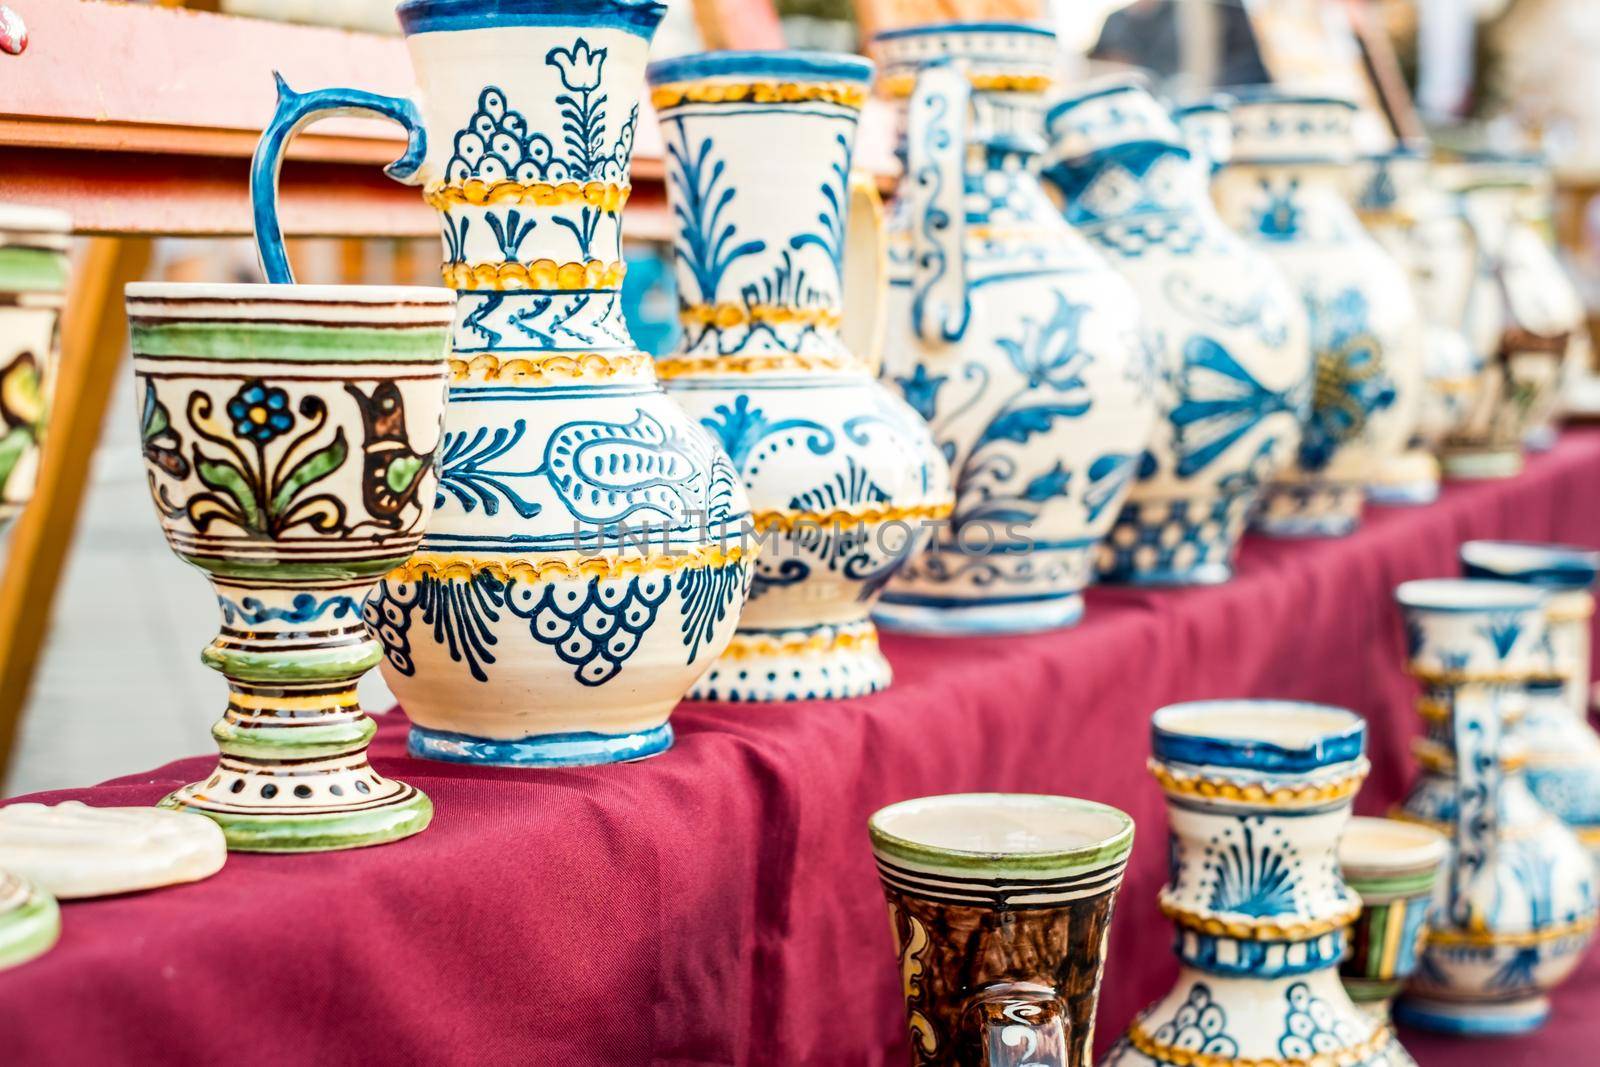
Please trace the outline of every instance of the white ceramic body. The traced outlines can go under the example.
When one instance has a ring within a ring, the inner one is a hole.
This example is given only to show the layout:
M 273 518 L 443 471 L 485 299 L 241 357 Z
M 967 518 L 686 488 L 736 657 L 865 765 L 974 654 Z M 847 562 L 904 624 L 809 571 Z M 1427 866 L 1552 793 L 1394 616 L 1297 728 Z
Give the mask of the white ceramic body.
M 1305 311 L 1270 259 L 1222 224 L 1209 197 L 1209 169 L 1181 145 L 1182 134 L 1140 84 L 1118 80 L 1053 106 L 1047 124 L 1053 147 L 1044 173 L 1066 199 L 1066 218 L 1133 285 L 1160 361 L 1162 410 L 1123 508 L 1101 547 L 1101 580 L 1150 584 L 1189 584 L 1225 581 L 1261 485 L 1293 458 L 1310 393 L 1311 356 Z
M 1310 1061 L 1315 1056 L 1371 1067 L 1412 1063 L 1388 1028 L 1352 1004 L 1337 975 L 1348 925 L 1360 911 L 1360 901 L 1340 877 L 1335 848 L 1366 769 L 1363 722 L 1351 712 L 1321 706 L 1269 701 L 1213 701 L 1174 706 L 1155 713 L 1152 768 L 1167 794 L 1170 829 L 1168 885 L 1162 890 L 1161 909 L 1177 924 L 1178 979 L 1171 991 L 1136 1018 L 1128 1033 L 1102 1061 L 1103 1067 L 1192 1063 L 1199 1052 L 1212 1064 Z
M 39 466 L 40 448 L 53 391 L 60 316 L 70 271 L 66 251 L 70 220 L 63 212 L 0 205 L 0 531 L 9 525 L 32 496 Z
M 951 25 L 897 31 L 878 40 L 888 85 L 915 88 L 904 119 L 908 168 L 889 218 L 891 288 L 882 374 L 928 422 L 951 467 L 957 501 L 949 523 L 890 583 L 874 615 L 883 626 L 927 633 L 1019 632 L 1069 624 L 1082 615 L 1082 589 L 1092 580 L 1097 550 L 1128 491 L 1156 417 L 1154 352 L 1142 334 L 1138 303 L 1129 285 L 1066 224 L 1028 166 L 1039 145 L 1037 90 L 1048 82 L 1054 55 L 1053 36 L 1036 28 Z M 930 65 L 947 58 L 971 60 L 965 67 Z
M 811 53 L 767 52 L 693 55 L 656 63 L 649 74 L 668 149 L 668 196 L 679 226 L 675 249 L 682 336 L 678 349 L 657 363 L 667 391 L 729 454 L 749 495 L 753 526 L 763 540 L 749 599 L 733 642 L 692 692 L 700 698 L 763 701 L 857 696 L 887 687 L 891 677 L 868 612 L 893 571 L 922 544 L 951 507 L 948 468 L 921 419 L 869 373 L 864 353 L 852 353 L 843 337 L 845 256 L 852 234 L 865 230 L 848 253 L 874 267 L 882 252 L 878 220 L 867 215 L 854 232 L 849 221 L 851 156 L 859 110 L 870 88 L 871 64 L 856 57 Z
M 1271 257 L 1304 303 L 1309 317 L 1315 372 L 1311 411 L 1295 464 L 1264 495 L 1256 523 L 1261 532 L 1279 536 L 1335 536 L 1349 533 L 1359 522 L 1363 491 L 1406 447 L 1414 431 L 1421 399 L 1422 373 L 1418 315 L 1404 271 L 1361 226 L 1350 205 L 1346 164 L 1350 159 L 1349 106 L 1339 100 L 1269 95 L 1240 102 L 1234 109 L 1235 154 L 1214 180 L 1214 194 L 1223 218 Z
M 400 8 L 419 85 L 428 150 L 412 179 L 443 216 L 446 283 L 459 290 L 452 383 L 437 509 L 419 554 L 379 588 L 386 677 L 413 722 L 410 750 L 417 755 L 470 762 L 533 766 L 610 762 L 649 755 L 670 745 L 669 712 L 729 642 L 747 588 L 749 560 L 738 536 L 749 511 L 743 488 L 722 449 L 659 390 L 650 358 L 631 341 L 620 309 L 620 230 L 646 52 L 662 7 L 603 0 L 550 19 L 495 6 L 459 18 L 416 3 Z

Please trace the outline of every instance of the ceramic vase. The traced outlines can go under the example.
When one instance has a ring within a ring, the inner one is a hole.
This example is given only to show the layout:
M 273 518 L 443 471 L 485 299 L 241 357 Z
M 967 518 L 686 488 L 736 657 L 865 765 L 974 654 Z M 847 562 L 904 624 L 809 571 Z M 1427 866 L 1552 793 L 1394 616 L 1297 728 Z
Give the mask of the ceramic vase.
M 1600 553 L 1575 546 L 1469 540 L 1459 550 L 1466 577 L 1521 582 L 1547 591 L 1544 618 L 1545 634 L 1537 653 L 1540 660 L 1526 693 L 1526 712 L 1517 730 L 1527 754 L 1526 782 L 1536 799 L 1572 829 L 1582 843 L 1600 861 L 1600 737 L 1589 724 L 1590 631 L 1595 605 L 1591 590 L 1600 571 Z
M 732 641 L 691 693 L 698 698 L 752 701 L 853 697 L 883 689 L 891 677 L 868 612 L 885 583 L 952 507 L 948 468 L 921 418 L 871 374 L 865 352 L 852 352 L 842 334 L 846 253 L 873 271 L 883 254 L 876 218 L 864 212 L 851 228 L 851 156 L 859 114 L 870 89 L 873 65 L 859 57 L 801 52 L 723 52 L 672 58 L 652 65 L 648 75 L 666 143 L 668 198 L 677 227 L 674 249 L 682 340 L 656 367 L 670 396 L 722 444 L 748 491 L 754 532 L 762 541 L 749 599 Z
M 407 784 L 380 776 L 368 763 L 366 749 L 377 727 L 359 706 L 356 682 L 383 658 L 383 649 L 362 624 L 363 605 L 378 580 L 415 551 L 434 503 L 454 293 L 432 288 L 263 285 L 187 285 L 150 283 L 127 288 L 140 434 L 151 496 L 170 547 L 211 581 L 222 625 L 201 659 L 229 682 L 228 709 L 212 730 L 223 755 L 212 774 L 169 795 L 162 805 L 205 815 L 220 824 L 232 850 L 279 852 L 312 851 L 382 844 L 423 830 L 433 814 L 429 798 Z
M 1545 595 L 1531 586 L 1480 580 L 1429 580 L 1403 583 L 1395 594 L 1405 616 L 1411 671 L 1423 684 L 1420 710 L 1427 727 L 1414 752 L 1422 772 L 1395 814 L 1436 828 L 1451 838 L 1451 854 L 1440 880 L 1420 962 L 1394 1012 L 1401 1023 L 1447 1033 L 1469 1035 L 1522 1033 L 1538 1028 L 1550 1013 L 1546 993 L 1573 971 L 1593 935 L 1596 915 L 1595 868 L 1576 836 L 1536 802 L 1525 779 L 1526 751 L 1511 728 L 1526 708 L 1526 682 L 1537 673 Z
M 1082 614 L 1082 590 L 1093 577 L 1098 544 L 1111 527 L 1138 469 L 1156 414 L 1155 352 L 1143 335 L 1137 301 L 1129 285 L 1063 220 L 1033 170 L 1041 148 L 1039 98 L 1050 82 L 1057 49 L 1053 33 L 1025 23 L 949 23 L 885 32 L 874 42 L 883 70 L 882 91 L 898 100 L 905 170 L 888 224 L 891 284 L 883 375 L 931 425 L 955 482 L 955 507 L 948 525 L 936 531 L 929 547 L 891 580 L 875 614 L 882 625 L 915 632 L 959 634 L 1032 631 L 1074 623 Z
M 1339 968 L 1343 983 L 1352 1000 L 1379 1021 L 1388 1021 L 1392 1000 L 1417 966 L 1439 872 L 1448 852 L 1448 838 L 1429 827 L 1393 819 L 1358 817 L 1351 819 L 1339 840 L 1338 857 L 1342 879 L 1360 898 L 1363 910 L 1351 928 L 1349 951 Z
M 1094 1020 L 1114 902 L 1132 848 L 1133 819 L 1113 807 L 1073 798 L 1036 795 L 968 794 L 911 799 L 877 811 L 868 826 L 888 905 L 906 1007 L 913 1064 L 922 1067 L 1084 1067 L 1091 1062 Z
M 1402 269 L 1362 227 L 1352 208 L 1348 169 L 1353 157 L 1351 126 L 1354 105 L 1345 100 L 1262 90 L 1239 99 L 1233 107 L 1233 158 L 1217 173 L 1213 191 L 1223 217 L 1272 258 L 1302 299 L 1309 317 L 1314 366 L 1311 410 L 1294 463 L 1265 490 L 1255 526 L 1273 536 L 1338 536 L 1350 533 L 1359 523 L 1365 489 L 1404 451 L 1416 421 L 1422 381 L 1417 309 Z
M 1192 157 L 1177 126 L 1138 80 L 1100 83 L 1051 107 L 1046 122 L 1051 148 L 1043 175 L 1062 195 L 1067 220 L 1131 283 L 1138 296 L 1162 372 L 1162 411 L 1124 504 L 1101 549 L 1101 579 L 1140 584 L 1199 584 L 1225 581 L 1260 488 L 1294 457 L 1310 391 L 1311 356 L 1305 314 L 1297 295 L 1282 282 L 1272 261 L 1222 224 L 1209 196 L 1209 168 Z
M 1364 720 L 1344 709 L 1293 702 L 1226 700 L 1168 706 L 1153 716 L 1151 770 L 1166 792 L 1169 820 L 1169 881 L 1159 897 L 1162 912 L 1175 923 L 1179 976 L 1172 991 L 1138 1016 L 1102 1064 L 1118 1067 L 1151 1064 L 1218 1067 L 1270 1063 L 1411 1064 L 1387 1025 L 1355 1007 L 1340 981 L 1338 967 L 1346 949 L 1347 929 L 1360 913 L 1361 901 L 1340 878 L 1335 849 L 1366 771 Z
M 414 723 L 408 748 L 414 755 L 462 762 L 530 767 L 603 763 L 647 757 L 671 746 L 669 712 L 730 641 L 749 580 L 749 560 L 740 536 L 749 511 L 737 473 L 715 442 L 661 392 L 650 358 L 632 341 L 622 315 L 620 231 L 648 43 L 665 7 L 645 0 L 596 0 L 557 6 L 501 0 L 408 0 L 397 9 L 421 89 L 421 104 L 352 90 L 284 91 L 256 156 L 253 180 L 261 254 L 271 281 L 288 277 L 276 219 L 275 184 L 283 147 L 293 130 L 324 114 L 351 108 L 386 115 L 407 129 L 411 149 L 387 172 L 417 186 L 442 217 L 446 284 L 459 293 L 451 366 L 451 389 L 435 514 L 418 555 L 385 579 L 369 608 L 372 627 L 387 649 L 384 675 Z
M 40 444 L 47 420 L 57 356 L 60 314 L 70 273 L 66 251 L 71 219 L 61 212 L 0 204 L 0 532 L 8 527 L 32 495 L 40 459 Z

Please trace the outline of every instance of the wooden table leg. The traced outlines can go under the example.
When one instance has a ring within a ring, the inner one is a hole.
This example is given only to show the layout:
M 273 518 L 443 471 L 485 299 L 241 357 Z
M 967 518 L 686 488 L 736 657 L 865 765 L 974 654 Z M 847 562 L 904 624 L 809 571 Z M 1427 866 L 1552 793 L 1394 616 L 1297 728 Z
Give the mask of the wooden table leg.
M 127 344 L 123 285 L 141 279 L 150 262 L 152 242 L 147 238 L 97 238 L 90 240 L 63 313 L 60 363 L 34 497 L 15 523 L 0 579 L 0 781 L 10 761 L 15 739 L 48 626 L 57 585 L 71 545 L 94 451 Z

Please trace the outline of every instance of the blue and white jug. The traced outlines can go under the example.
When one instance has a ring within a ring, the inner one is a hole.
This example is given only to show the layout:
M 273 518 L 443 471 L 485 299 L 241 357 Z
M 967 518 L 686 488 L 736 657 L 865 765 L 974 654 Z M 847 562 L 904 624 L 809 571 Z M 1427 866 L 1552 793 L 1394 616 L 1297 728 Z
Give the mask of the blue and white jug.
M 1294 457 L 1310 392 L 1311 354 L 1305 313 L 1297 294 L 1284 285 L 1273 262 L 1224 225 L 1209 196 L 1209 166 L 1195 159 L 1165 109 L 1136 80 L 1123 79 L 1091 87 L 1052 106 L 1045 121 L 1052 149 L 1043 176 L 1062 193 L 1067 218 L 1134 287 L 1163 370 L 1163 410 L 1127 499 L 1101 550 L 1101 579 L 1144 584 L 1194 584 L 1226 581 L 1232 574 L 1232 560 L 1262 486 Z
M 753 701 L 851 697 L 883 689 L 891 679 L 868 610 L 885 583 L 952 507 L 948 468 L 920 417 L 872 375 L 867 352 L 852 352 L 844 337 L 846 251 L 871 315 L 881 315 L 881 221 L 870 211 L 851 212 L 851 162 L 858 116 L 870 89 L 873 65 L 860 57 L 798 52 L 720 52 L 663 60 L 647 73 L 666 145 L 668 198 L 676 224 L 675 256 L 682 335 L 679 346 L 656 366 L 670 395 L 722 443 L 749 492 L 754 533 L 763 539 L 749 600 L 732 642 L 692 693 L 699 698 Z
M 1266 489 L 1255 525 L 1263 532 L 1279 536 L 1341 536 L 1358 526 L 1366 489 L 1407 446 L 1417 418 L 1422 369 L 1417 340 L 1419 317 L 1403 270 L 1362 227 L 1353 210 L 1347 185 L 1353 152 L 1351 101 L 1262 89 L 1237 100 L 1233 108 L 1233 157 L 1217 174 L 1213 190 L 1223 218 L 1274 259 L 1304 303 L 1309 316 L 1315 368 L 1311 410 L 1294 464 Z
M 387 577 L 367 605 L 367 621 L 386 649 L 385 676 L 412 721 L 411 754 L 445 760 L 523 766 L 606 763 L 649 756 L 671 745 L 668 714 L 729 643 L 749 582 L 749 560 L 739 534 L 749 515 L 744 489 L 722 448 L 662 393 L 650 358 L 631 339 L 621 311 L 621 233 L 647 48 L 666 7 L 648 0 L 575 0 L 567 5 L 501 0 L 407 0 L 397 8 L 421 89 L 421 103 L 352 90 L 281 91 L 278 113 L 264 135 L 253 180 L 263 257 L 271 281 L 287 280 L 273 189 L 282 150 L 295 129 L 324 114 L 368 109 L 399 122 L 411 138 L 407 154 L 388 169 L 391 176 L 421 187 L 443 222 L 445 282 L 459 293 L 436 510 L 417 556 Z
M 892 580 L 874 615 L 887 627 L 932 633 L 1024 632 L 1071 624 L 1082 614 L 1082 590 L 1093 578 L 1097 552 L 1136 475 L 1156 414 L 1154 353 L 1143 335 L 1136 297 L 1129 286 L 1064 222 L 1031 166 L 1041 149 L 1039 95 L 1050 83 L 1057 50 L 1052 32 L 1023 23 L 953 23 L 889 31 L 876 38 L 885 92 L 904 101 L 902 150 L 907 165 L 889 223 L 891 287 L 883 375 L 929 423 L 952 468 L 957 500 L 949 525 L 936 533 L 931 547 Z

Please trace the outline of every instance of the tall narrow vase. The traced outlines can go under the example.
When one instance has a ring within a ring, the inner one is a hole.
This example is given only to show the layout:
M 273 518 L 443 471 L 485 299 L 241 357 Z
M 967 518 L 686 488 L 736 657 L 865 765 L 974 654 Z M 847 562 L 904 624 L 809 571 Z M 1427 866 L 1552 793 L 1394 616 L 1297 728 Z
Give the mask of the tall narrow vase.
M 1052 145 L 1044 175 L 1064 196 L 1067 220 L 1093 243 L 1136 290 L 1162 369 L 1165 419 L 1159 420 L 1125 503 L 1102 548 L 1100 574 L 1104 580 L 1149 584 L 1192 584 L 1224 581 L 1232 575 L 1232 559 L 1262 485 L 1293 459 L 1310 393 L 1311 358 L 1305 312 L 1270 260 L 1225 226 L 1211 204 L 1208 167 L 1192 158 L 1177 127 L 1139 81 L 1119 80 L 1092 87 L 1053 106 L 1046 121 Z
M 1264 90 L 1239 100 L 1233 108 L 1234 140 L 1232 160 L 1216 175 L 1215 194 L 1224 219 L 1272 257 L 1303 301 L 1309 316 L 1315 370 L 1310 414 L 1294 464 L 1266 489 L 1256 524 L 1263 533 L 1280 536 L 1338 536 L 1350 533 L 1359 523 L 1365 489 L 1405 447 L 1415 426 L 1422 378 L 1416 308 L 1404 272 L 1359 224 L 1344 186 L 1353 150 L 1350 101 Z
M 215 591 L 222 626 L 201 659 L 228 680 L 228 709 L 211 730 L 223 755 L 212 774 L 169 795 L 162 805 L 205 815 L 220 825 L 232 850 L 280 852 L 312 851 L 380 844 L 420 832 L 431 820 L 432 804 L 418 789 L 376 773 L 365 754 L 377 726 L 360 708 L 356 683 L 384 654 L 362 623 L 363 604 L 383 573 L 405 562 L 419 543 L 432 506 L 446 390 L 448 341 L 455 296 L 449 290 L 407 287 L 147 284 L 127 289 L 141 439 L 152 501 L 172 551 L 205 574 Z
M 1526 782 L 1537 800 L 1569 826 L 1589 851 L 1600 861 L 1600 737 L 1589 723 L 1590 629 L 1596 605 L 1591 591 L 1600 572 L 1600 553 L 1576 546 L 1471 540 L 1459 548 L 1464 572 L 1468 577 L 1520 582 L 1548 592 L 1544 616 L 1545 637 L 1538 652 L 1539 660 L 1526 694 L 1527 711 L 1517 732 L 1527 751 Z
M 1039 96 L 1050 84 L 1057 51 L 1053 33 L 1025 23 L 951 23 L 886 32 L 874 42 L 883 66 L 882 91 L 900 100 L 906 169 L 889 223 L 891 288 L 883 374 L 929 422 L 954 474 L 956 501 L 949 525 L 937 532 L 929 549 L 892 579 L 874 616 L 891 628 L 934 633 L 1021 632 L 1071 624 L 1082 614 L 1082 589 L 1092 580 L 1099 542 L 1111 528 L 1136 474 L 1156 416 L 1156 370 L 1133 291 L 1061 217 L 1034 173 L 1032 162 L 1041 149 Z
M 920 417 L 870 373 L 864 353 L 851 352 L 841 334 L 845 253 L 873 268 L 883 254 L 875 217 L 863 214 L 860 227 L 850 227 L 850 165 L 858 115 L 869 90 L 873 65 L 860 57 L 797 52 L 723 52 L 670 59 L 651 65 L 649 77 L 667 148 L 667 190 L 677 227 L 675 247 L 682 338 L 677 349 L 656 365 L 670 395 L 722 443 L 748 490 L 755 533 L 764 539 L 749 599 L 732 642 L 692 693 L 704 698 L 763 701 L 857 696 L 887 687 L 891 675 L 868 612 L 884 584 L 951 508 L 948 468 Z
M 1424 684 L 1420 706 L 1428 731 L 1415 750 L 1421 773 L 1396 815 L 1436 827 L 1451 839 L 1453 851 L 1439 882 L 1432 922 L 1418 968 L 1394 1013 L 1402 1023 L 1449 1033 L 1469 1035 L 1520 1033 L 1539 1028 L 1549 1015 L 1548 991 L 1572 973 L 1593 935 L 1596 919 L 1596 874 L 1592 861 L 1574 835 L 1534 799 L 1525 776 L 1526 752 L 1513 727 L 1526 708 L 1526 685 L 1538 672 L 1545 594 L 1536 588 L 1498 581 L 1432 580 L 1403 583 L 1396 591 L 1409 638 L 1411 671 Z
M 522 766 L 606 763 L 658 754 L 671 744 L 670 710 L 727 646 L 746 592 L 749 561 L 739 536 L 749 510 L 736 472 L 715 442 L 660 391 L 650 357 L 636 347 L 622 318 L 620 234 L 647 47 L 665 7 L 647 0 L 585 0 L 556 4 L 509 0 L 407 0 L 397 8 L 421 89 L 421 103 L 351 90 L 287 91 L 257 153 L 253 183 L 262 256 L 271 281 L 288 278 L 276 217 L 275 182 L 283 147 L 294 130 L 320 115 L 351 108 L 375 111 L 403 125 L 411 148 L 388 172 L 422 189 L 443 220 L 446 283 L 459 293 L 437 508 L 418 556 L 388 576 L 370 606 L 372 626 L 387 651 L 384 674 L 413 722 L 410 752 L 444 760 Z
M 1361 901 L 1340 878 L 1335 849 L 1366 771 L 1364 722 L 1352 712 L 1333 707 L 1277 701 L 1227 700 L 1174 705 L 1154 713 L 1151 769 L 1167 794 L 1169 819 L 1169 884 L 1161 891 L 1161 910 L 1175 923 L 1179 978 L 1173 990 L 1135 1019 L 1126 1035 L 1103 1062 L 1104 1067 L 1162 1064 L 1177 1067 L 1298 1063 L 1373 1065 L 1411 1064 L 1388 1026 L 1355 1007 L 1340 981 L 1338 967 L 1346 949 L 1346 929 L 1360 914 Z
M 1113 908 L 1133 842 L 1133 819 L 1113 807 L 1073 798 L 1040 795 L 968 794 L 909 799 L 876 812 L 868 825 L 888 906 L 904 995 L 914 1067 L 1086 1067 L 1091 1061 L 1094 1023 Z
M 60 316 L 69 275 L 66 249 L 71 220 L 61 212 L 0 204 L 0 532 L 9 526 L 33 493 L 54 381 Z

